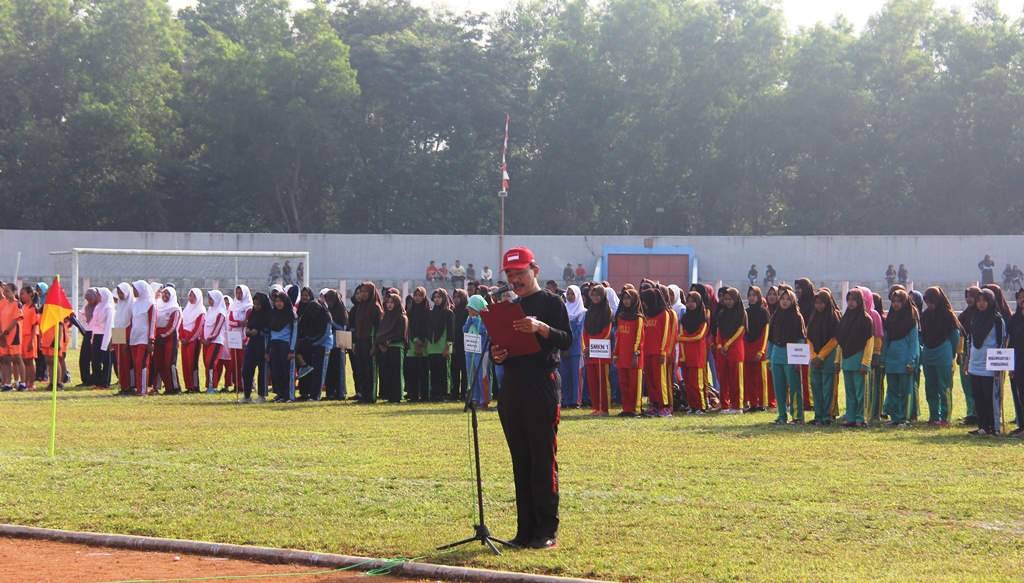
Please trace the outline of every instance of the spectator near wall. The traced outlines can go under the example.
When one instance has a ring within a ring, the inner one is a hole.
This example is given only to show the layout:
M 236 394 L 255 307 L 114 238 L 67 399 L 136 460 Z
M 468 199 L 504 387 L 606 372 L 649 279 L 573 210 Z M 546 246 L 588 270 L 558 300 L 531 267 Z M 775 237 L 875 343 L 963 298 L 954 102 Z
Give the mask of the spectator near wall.
M 464 288 L 466 277 L 466 268 L 462 267 L 459 260 L 456 260 L 454 266 L 449 271 L 449 275 L 454 289 Z

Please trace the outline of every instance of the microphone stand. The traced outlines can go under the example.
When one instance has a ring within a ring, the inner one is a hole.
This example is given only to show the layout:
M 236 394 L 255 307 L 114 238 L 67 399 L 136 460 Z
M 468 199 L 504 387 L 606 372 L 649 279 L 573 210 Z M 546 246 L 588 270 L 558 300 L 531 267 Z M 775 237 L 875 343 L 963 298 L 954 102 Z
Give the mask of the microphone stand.
M 499 543 L 511 548 L 519 548 L 514 544 L 491 536 L 490 532 L 485 523 L 482 490 L 482 486 L 477 409 L 477 404 L 473 397 L 472 384 L 479 369 L 474 365 L 471 369 L 470 381 L 464 411 L 470 411 L 474 446 L 477 502 L 479 523 L 474 525 L 475 532 L 474 536 L 438 547 L 435 550 L 448 549 L 475 541 L 481 541 L 481 545 L 488 546 L 497 556 L 502 554 L 494 543 Z M 490 344 L 489 339 L 480 354 L 480 360 L 482 365 Z

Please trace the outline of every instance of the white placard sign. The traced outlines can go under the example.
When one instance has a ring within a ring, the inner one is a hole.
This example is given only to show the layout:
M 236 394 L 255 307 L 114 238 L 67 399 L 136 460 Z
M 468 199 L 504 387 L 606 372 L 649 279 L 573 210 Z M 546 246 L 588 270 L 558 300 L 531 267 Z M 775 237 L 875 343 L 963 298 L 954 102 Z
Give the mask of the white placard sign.
M 468 333 L 464 335 L 464 349 L 466 353 L 480 354 L 482 351 L 481 335 Z
M 1010 371 L 1014 370 L 1015 364 L 1015 353 L 1014 349 L 988 349 L 986 356 L 986 370 L 993 371 Z
M 589 342 L 589 358 L 597 358 L 608 359 L 612 358 L 611 349 L 611 341 L 606 339 L 602 340 L 598 339 L 591 339 Z
M 122 345 L 127 344 L 127 329 L 123 327 L 113 327 L 111 333 L 111 343 L 117 345 Z
M 352 332 L 347 330 L 335 330 L 335 348 L 339 348 L 345 350 L 351 350 L 353 347 L 353 341 Z
M 791 365 L 809 365 L 811 355 L 810 346 L 802 343 L 789 343 L 787 346 L 787 362 Z
M 229 349 L 243 349 L 243 332 L 240 330 L 229 330 L 227 334 L 227 344 Z

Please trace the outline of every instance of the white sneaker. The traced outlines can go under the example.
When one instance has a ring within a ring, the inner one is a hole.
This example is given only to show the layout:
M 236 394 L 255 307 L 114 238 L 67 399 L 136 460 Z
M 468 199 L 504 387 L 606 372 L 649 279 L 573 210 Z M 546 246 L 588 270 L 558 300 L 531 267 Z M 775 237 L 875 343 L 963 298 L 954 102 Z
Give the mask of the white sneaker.
M 732 411 L 736 414 L 744 414 L 744 410 L 742 409 L 735 409 Z
M 256 404 L 262 404 L 266 403 L 266 399 L 262 396 L 258 396 L 255 400 L 251 401 Z

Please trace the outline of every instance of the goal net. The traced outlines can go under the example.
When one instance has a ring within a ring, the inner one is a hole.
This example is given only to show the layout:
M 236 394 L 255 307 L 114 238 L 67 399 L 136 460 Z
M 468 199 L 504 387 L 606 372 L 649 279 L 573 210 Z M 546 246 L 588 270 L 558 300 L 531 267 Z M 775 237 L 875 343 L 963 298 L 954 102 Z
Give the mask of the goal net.
M 288 251 L 272 252 L 246 252 L 75 248 L 69 251 L 51 253 L 54 259 L 56 273 L 60 275 L 64 288 L 70 291 L 70 299 L 76 310 L 81 308 L 83 291 L 91 287 L 106 287 L 114 291 L 119 283 L 141 280 L 163 283 L 172 282 L 178 291 L 179 303 L 185 301 L 189 288 L 199 288 L 205 291 L 215 289 L 231 293 L 235 286 L 245 284 L 254 292 L 264 291 L 273 283 L 309 285 L 309 252 Z

